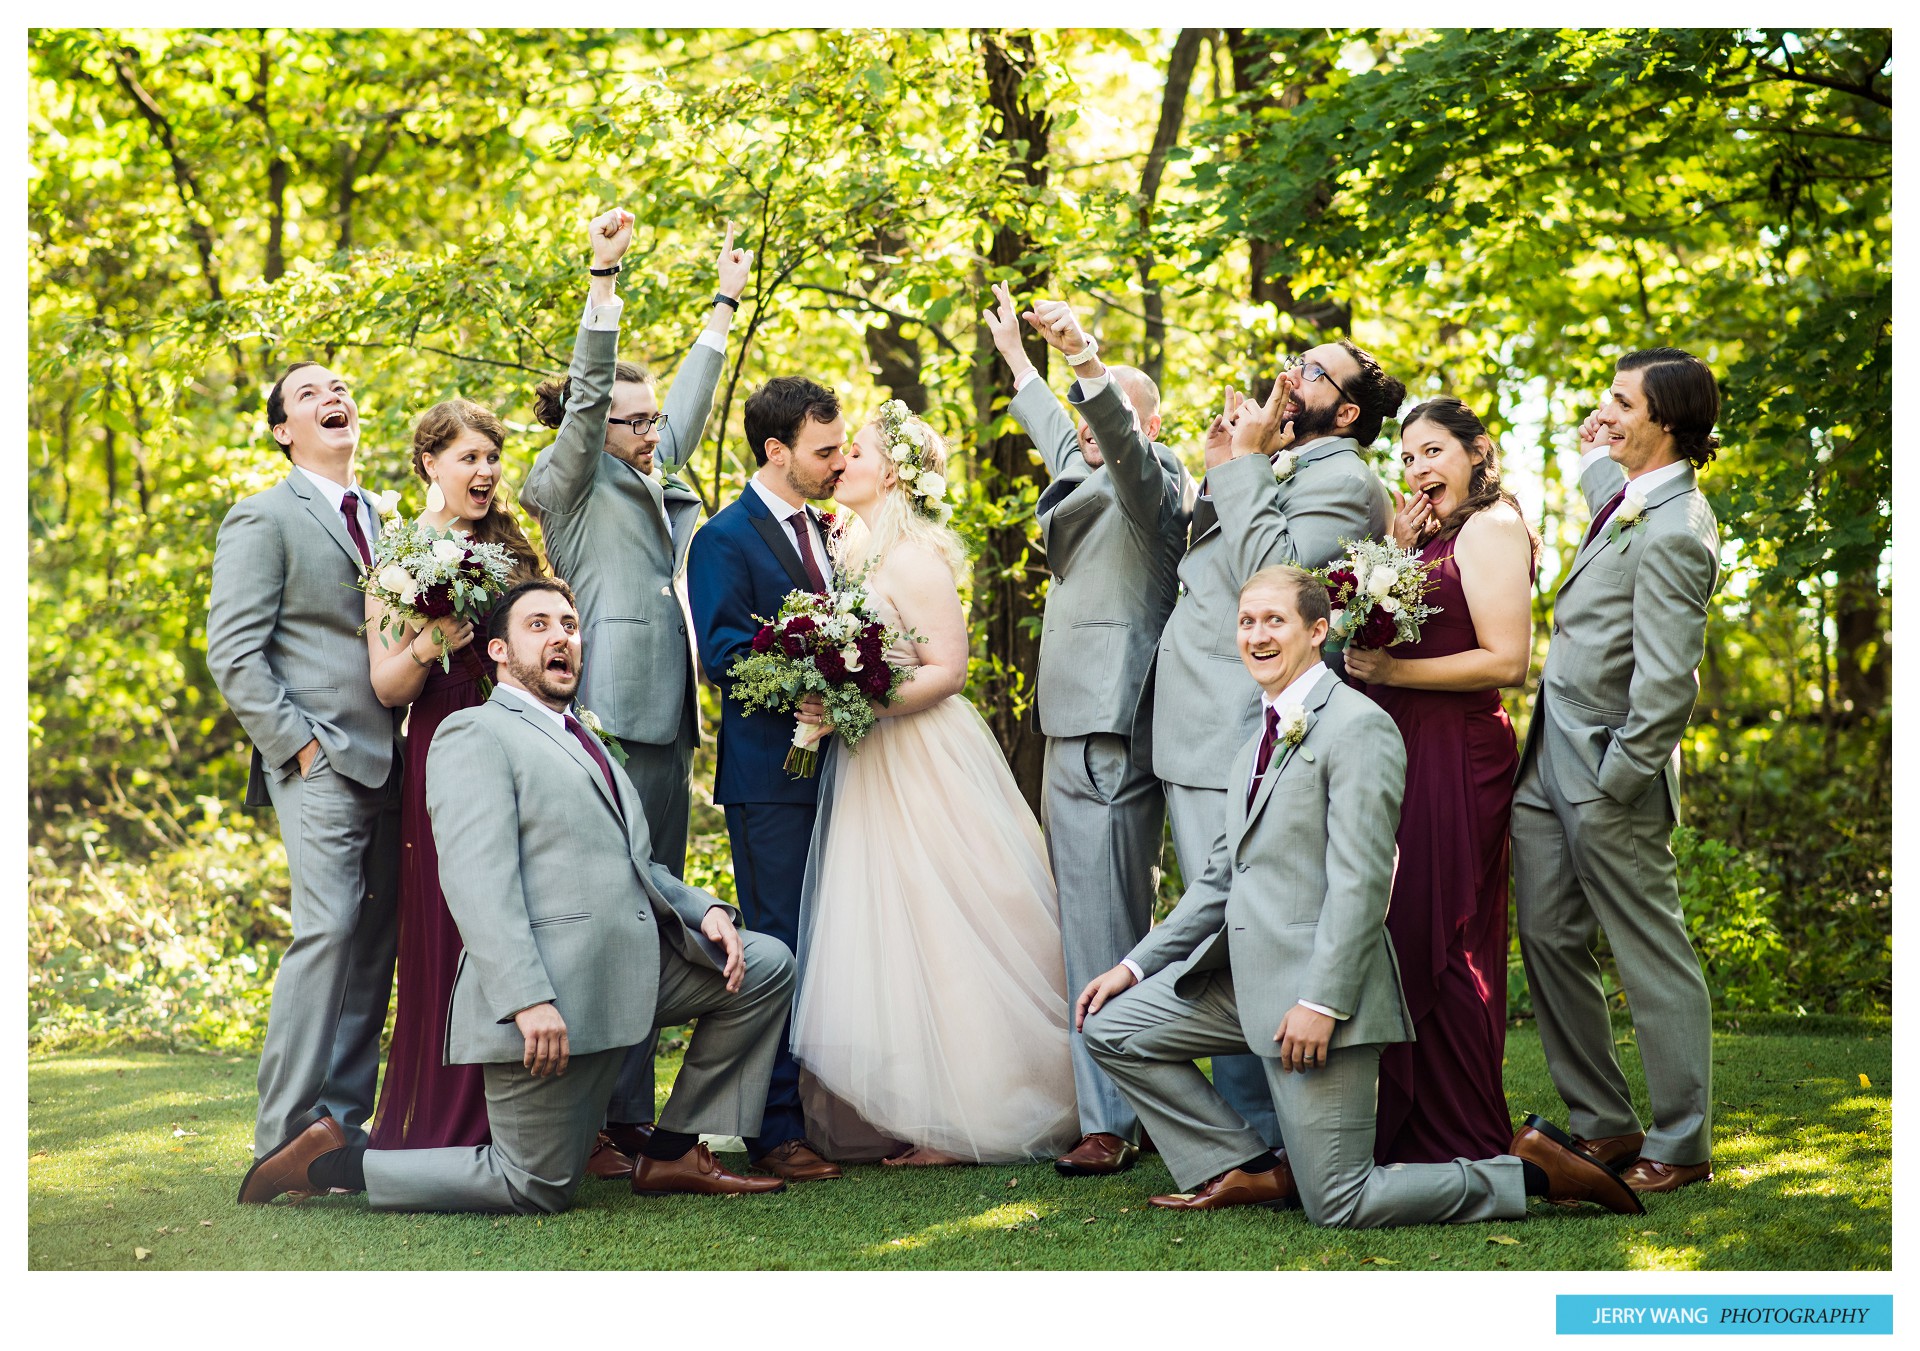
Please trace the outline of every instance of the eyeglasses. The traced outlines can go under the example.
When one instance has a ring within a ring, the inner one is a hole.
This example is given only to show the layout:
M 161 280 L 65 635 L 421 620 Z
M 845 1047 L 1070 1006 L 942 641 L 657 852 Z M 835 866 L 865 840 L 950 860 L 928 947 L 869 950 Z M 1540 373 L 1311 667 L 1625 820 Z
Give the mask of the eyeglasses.
M 1306 361 L 1301 355 L 1295 355 L 1287 359 L 1283 366 L 1283 371 L 1300 370 L 1304 381 L 1311 382 L 1325 380 L 1339 393 L 1342 399 L 1350 403 L 1354 401 L 1337 381 L 1319 363 Z
M 631 418 L 618 418 L 609 416 L 606 420 L 609 425 L 621 425 L 630 427 L 635 436 L 644 436 L 652 429 L 662 429 L 668 424 L 668 415 L 662 412 L 651 415 L 643 415 Z

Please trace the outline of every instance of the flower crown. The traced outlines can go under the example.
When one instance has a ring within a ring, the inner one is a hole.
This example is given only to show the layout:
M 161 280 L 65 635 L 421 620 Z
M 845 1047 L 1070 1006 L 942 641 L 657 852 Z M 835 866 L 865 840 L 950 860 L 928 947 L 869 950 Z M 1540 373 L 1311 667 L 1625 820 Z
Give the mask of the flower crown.
M 917 421 L 905 403 L 895 398 L 884 402 L 879 411 L 884 447 L 913 510 L 936 523 L 945 525 L 952 515 L 952 508 L 945 500 L 948 484 L 943 474 L 928 466 L 925 438 L 929 434 L 922 423 L 918 429 L 909 424 Z

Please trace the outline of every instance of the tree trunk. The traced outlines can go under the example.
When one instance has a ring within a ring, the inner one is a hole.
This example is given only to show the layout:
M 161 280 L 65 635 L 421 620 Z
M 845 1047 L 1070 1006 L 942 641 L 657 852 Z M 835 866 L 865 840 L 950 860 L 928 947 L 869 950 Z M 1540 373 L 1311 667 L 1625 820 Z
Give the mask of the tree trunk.
M 905 332 L 906 326 L 899 317 L 889 315 L 881 326 L 869 325 L 865 330 L 865 343 L 877 382 L 916 414 L 924 414 L 930 405 L 930 396 L 923 377 L 923 356 L 918 343 Z M 872 247 L 877 256 L 885 257 L 897 255 L 906 242 L 905 237 L 883 226 L 875 231 Z M 880 264 L 870 291 L 877 288 L 890 269 L 887 264 Z
M 1891 644 L 1884 604 L 1875 576 L 1846 577 L 1835 590 L 1833 600 L 1835 639 L 1836 691 L 1835 715 L 1844 721 L 1864 723 L 1876 718 L 1888 699 L 1891 673 Z
M 974 614 L 983 627 L 987 668 L 978 682 L 982 706 L 1028 804 L 1039 811 L 1044 742 L 1032 713 L 1038 664 L 1040 604 L 1037 593 L 1047 574 L 1030 537 L 1031 513 L 1020 512 L 986 531 L 974 575 Z M 1030 37 L 982 29 L 977 35 L 982 54 L 988 106 L 993 114 L 987 133 L 988 145 L 1003 147 L 1026 188 L 1044 188 L 1050 120 L 1044 110 L 1031 106 L 1018 87 L 1035 62 Z M 976 477 L 989 499 L 1017 502 L 1029 488 L 1036 494 L 1045 484 L 1028 438 L 1016 431 L 981 441 L 976 448 Z M 1013 271 L 1015 294 L 1045 294 L 1050 276 L 1019 211 L 1009 213 L 993 232 L 987 259 L 995 272 Z M 1013 394 L 1012 381 L 981 324 L 976 329 L 975 397 L 979 426 L 991 427 Z M 1029 331 L 1022 338 L 1037 368 L 1045 374 L 1048 349 Z
M 255 91 L 248 105 L 260 122 L 267 165 L 267 189 L 268 229 L 263 277 L 269 284 L 277 280 L 285 273 L 284 239 L 289 172 L 288 165 L 273 131 L 268 101 L 268 92 L 271 75 L 271 53 L 265 30 L 261 30 Z
M 1177 143 L 1184 118 L 1185 105 L 1205 30 L 1185 27 L 1181 31 L 1169 55 L 1159 121 L 1143 172 L 1137 220 L 1141 241 L 1137 262 L 1143 294 L 1144 335 L 1141 366 L 1157 386 L 1164 378 L 1165 319 L 1162 286 L 1151 276 L 1155 261 L 1152 237 L 1153 213 L 1169 150 Z

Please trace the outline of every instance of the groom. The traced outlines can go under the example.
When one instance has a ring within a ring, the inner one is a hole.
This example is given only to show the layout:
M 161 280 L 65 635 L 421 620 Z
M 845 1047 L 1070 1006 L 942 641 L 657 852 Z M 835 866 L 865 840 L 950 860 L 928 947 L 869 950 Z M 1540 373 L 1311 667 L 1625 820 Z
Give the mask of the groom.
M 442 888 L 465 945 L 446 1012 L 448 1061 L 482 1064 L 492 1139 L 485 1147 L 369 1151 L 350 1144 L 337 1121 L 325 1115 L 250 1172 L 240 1200 L 260 1204 L 288 1191 L 365 1190 L 375 1209 L 556 1213 L 571 1204 L 626 1052 L 656 1024 L 698 1020 L 681 1072 L 631 1175 L 635 1194 L 738 1195 L 782 1190 L 783 1181 L 727 1174 L 699 1141 L 700 1132 L 745 1133 L 756 1127 L 792 989 L 792 956 L 777 939 L 735 931 L 733 909 L 680 881 L 654 859 L 640 798 L 572 708 L 581 668 L 579 621 L 565 583 L 538 577 L 510 589 L 489 620 L 487 653 L 498 666 L 498 684 L 487 703 L 452 714 L 440 725 L 428 765 L 426 797 L 436 837 L 461 843 L 442 865 Z
M 731 693 L 728 668 L 748 650 L 759 625 L 754 616 L 772 618 L 790 590 L 826 591 L 832 571 L 822 514 L 808 504 L 831 498 L 845 467 L 846 426 L 835 394 L 810 380 L 790 376 L 771 379 L 750 395 L 743 411 L 747 438 L 759 467 L 741 494 L 694 535 L 687 566 L 689 598 L 702 668 L 723 694 L 714 799 L 725 811 L 740 907 L 747 927 L 777 937 L 796 950 L 803 877 L 817 810 L 818 779 L 792 777 L 783 769 L 793 727 L 789 720 L 764 714 L 751 718 Z M 805 1139 L 797 1067 L 783 1026 L 759 1136 L 745 1140 L 755 1166 L 790 1181 L 829 1180 L 842 1174 Z
M 1391 717 L 1321 663 L 1330 607 L 1324 585 L 1298 567 L 1276 566 L 1255 573 L 1238 592 L 1236 640 L 1241 659 L 1259 688 L 1258 729 L 1231 759 L 1224 832 L 1209 868 L 1169 916 L 1116 967 L 1086 986 L 1075 1009 L 1089 1048 L 1136 1108 L 1183 1193 L 1150 1198 L 1154 1206 L 1181 1211 L 1302 1204 L 1312 1224 L 1353 1227 L 1521 1218 L 1529 1195 L 1601 1204 L 1619 1213 L 1641 1213 L 1640 1202 L 1618 1176 L 1538 1118 L 1529 1118 L 1507 1156 L 1377 1168 L 1372 1160 L 1380 1047 L 1414 1036 L 1385 921 L 1395 864 L 1394 838 L 1404 787 L 1405 749 Z M 1277 1156 L 1198 1070 L 1196 1058 L 1250 1049 L 1258 1059 L 1287 1147 Z
M 264 1157 L 306 1126 L 316 1108 L 331 1114 L 352 1141 L 365 1143 L 395 962 L 400 709 L 383 708 L 370 684 L 363 599 L 356 586 L 381 522 L 354 471 L 359 431 L 357 406 L 343 378 L 323 365 L 298 361 L 281 374 L 265 400 L 269 431 L 292 467 L 280 484 L 235 503 L 220 527 L 213 564 L 206 634 L 207 663 L 213 679 L 253 744 L 246 806 L 274 806 L 287 852 L 293 939 L 277 971 L 259 1074 L 254 1156 Z

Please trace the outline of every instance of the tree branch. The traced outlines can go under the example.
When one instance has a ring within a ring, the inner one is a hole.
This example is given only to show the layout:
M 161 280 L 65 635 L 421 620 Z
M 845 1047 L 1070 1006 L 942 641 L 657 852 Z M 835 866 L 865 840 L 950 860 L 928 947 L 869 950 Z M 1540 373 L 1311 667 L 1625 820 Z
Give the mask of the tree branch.
M 964 355 L 960 349 L 936 326 L 925 319 L 888 308 L 856 293 L 810 283 L 794 283 L 794 289 L 810 291 L 854 301 L 859 308 L 884 315 L 903 323 L 911 323 L 924 329 L 943 347 L 956 356 Z

